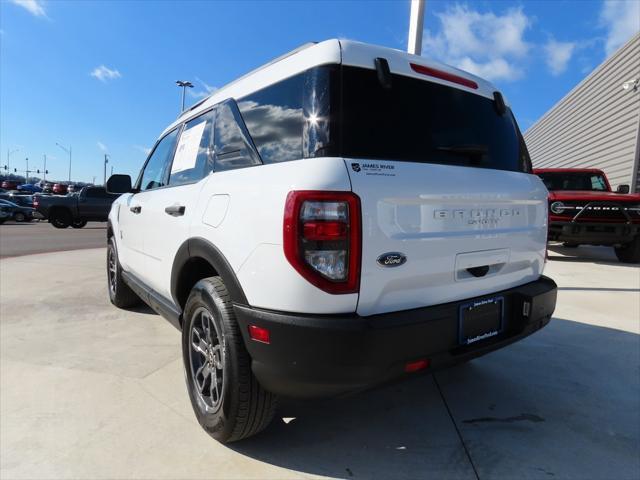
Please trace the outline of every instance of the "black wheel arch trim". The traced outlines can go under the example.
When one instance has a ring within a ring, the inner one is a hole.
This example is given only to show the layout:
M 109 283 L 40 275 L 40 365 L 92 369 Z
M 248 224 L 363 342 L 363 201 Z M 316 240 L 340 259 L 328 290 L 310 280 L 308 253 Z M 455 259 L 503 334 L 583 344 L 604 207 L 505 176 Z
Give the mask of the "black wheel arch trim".
M 182 270 L 189 260 L 196 258 L 201 258 L 207 262 L 214 268 L 225 284 L 230 295 L 233 303 L 244 305 L 248 305 L 247 299 L 234 271 L 224 255 L 216 246 L 207 240 L 201 237 L 194 237 L 185 241 L 178 250 L 173 262 L 171 274 L 171 295 L 176 305 L 180 305 L 178 297 L 178 289 Z

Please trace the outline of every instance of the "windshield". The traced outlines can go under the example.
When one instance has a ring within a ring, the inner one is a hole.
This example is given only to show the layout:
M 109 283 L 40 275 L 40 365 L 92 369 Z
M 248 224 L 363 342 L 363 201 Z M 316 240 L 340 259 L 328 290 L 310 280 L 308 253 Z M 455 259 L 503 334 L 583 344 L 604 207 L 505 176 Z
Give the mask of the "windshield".
M 549 191 L 567 190 L 590 191 L 609 191 L 604 175 L 599 173 L 583 172 L 547 172 L 538 174 Z
M 346 157 L 371 158 L 457 165 L 517 171 L 530 171 L 530 161 L 516 124 L 510 111 L 502 115 L 497 112 L 493 100 L 455 88 L 399 75 L 392 75 L 391 88 L 386 89 L 382 87 L 374 70 L 345 66 L 342 70 L 342 154 Z

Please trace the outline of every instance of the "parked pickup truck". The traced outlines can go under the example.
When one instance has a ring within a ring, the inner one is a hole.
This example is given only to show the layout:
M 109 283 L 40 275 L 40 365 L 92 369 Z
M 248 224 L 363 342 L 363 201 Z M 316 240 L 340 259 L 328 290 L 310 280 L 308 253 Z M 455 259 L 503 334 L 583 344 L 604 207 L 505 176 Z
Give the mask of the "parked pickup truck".
M 540 176 L 549 191 L 549 240 L 563 241 L 565 246 L 576 247 L 582 244 L 613 246 L 618 259 L 623 262 L 640 263 L 640 194 L 629 194 L 629 185 L 620 185 L 616 192 L 612 191 L 609 181 L 603 171 L 596 169 L 574 169 L 551 168 L 547 169 L 535 169 L 534 173 Z
M 56 228 L 66 228 L 70 226 L 74 228 L 83 228 L 88 221 L 95 221 L 106 222 L 112 203 L 120 195 L 107 193 L 104 187 L 87 186 L 83 188 L 78 195 L 58 196 L 34 196 L 34 207 L 39 215 L 46 219 Z

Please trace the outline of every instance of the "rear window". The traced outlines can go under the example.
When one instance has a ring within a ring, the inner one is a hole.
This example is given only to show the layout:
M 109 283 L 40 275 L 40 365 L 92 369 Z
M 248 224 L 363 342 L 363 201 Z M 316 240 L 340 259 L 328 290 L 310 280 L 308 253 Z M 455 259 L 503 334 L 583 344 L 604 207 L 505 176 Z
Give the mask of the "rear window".
M 548 190 L 552 191 L 567 190 L 592 191 L 609 191 L 604 175 L 598 173 L 584 172 L 546 172 L 538 174 Z
M 530 171 L 530 161 L 511 111 L 498 115 L 493 100 L 455 88 L 399 75 L 392 75 L 392 86 L 389 90 L 381 87 L 375 70 L 344 66 L 342 70 L 341 135 L 343 157 L 372 158 L 478 167 L 516 171 Z

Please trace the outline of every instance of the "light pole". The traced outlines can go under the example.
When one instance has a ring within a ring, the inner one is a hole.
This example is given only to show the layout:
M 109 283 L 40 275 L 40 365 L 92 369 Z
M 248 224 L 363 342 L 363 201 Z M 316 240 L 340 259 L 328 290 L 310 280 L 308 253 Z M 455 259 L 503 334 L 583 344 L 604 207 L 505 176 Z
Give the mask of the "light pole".
M 108 159 L 109 155 L 105 153 L 104 156 L 104 174 L 103 185 L 106 186 L 106 175 Z
M 411 0 L 410 22 L 409 29 L 408 45 L 407 50 L 409 54 L 421 55 L 422 42 L 423 26 L 424 20 L 425 0 Z
M 69 182 L 71 182 L 71 169 L 72 153 L 72 149 L 71 144 L 68 149 L 57 142 L 56 143 L 57 147 L 58 146 L 69 155 Z
M 7 162 L 5 168 L 6 172 L 10 170 L 10 163 L 9 165 L 10 155 L 17 152 L 21 149 L 17 148 L 13 150 L 11 150 L 7 149 Z
M 29 174 L 30 172 L 28 164 L 28 162 L 29 160 L 27 156 L 25 159 L 26 163 L 25 178 L 25 184 L 28 184 L 29 182 Z
M 181 112 L 185 111 L 184 110 L 185 100 L 185 94 L 186 88 L 193 88 L 193 84 L 191 82 L 178 80 L 176 83 L 178 86 L 182 88 L 182 93 Z

